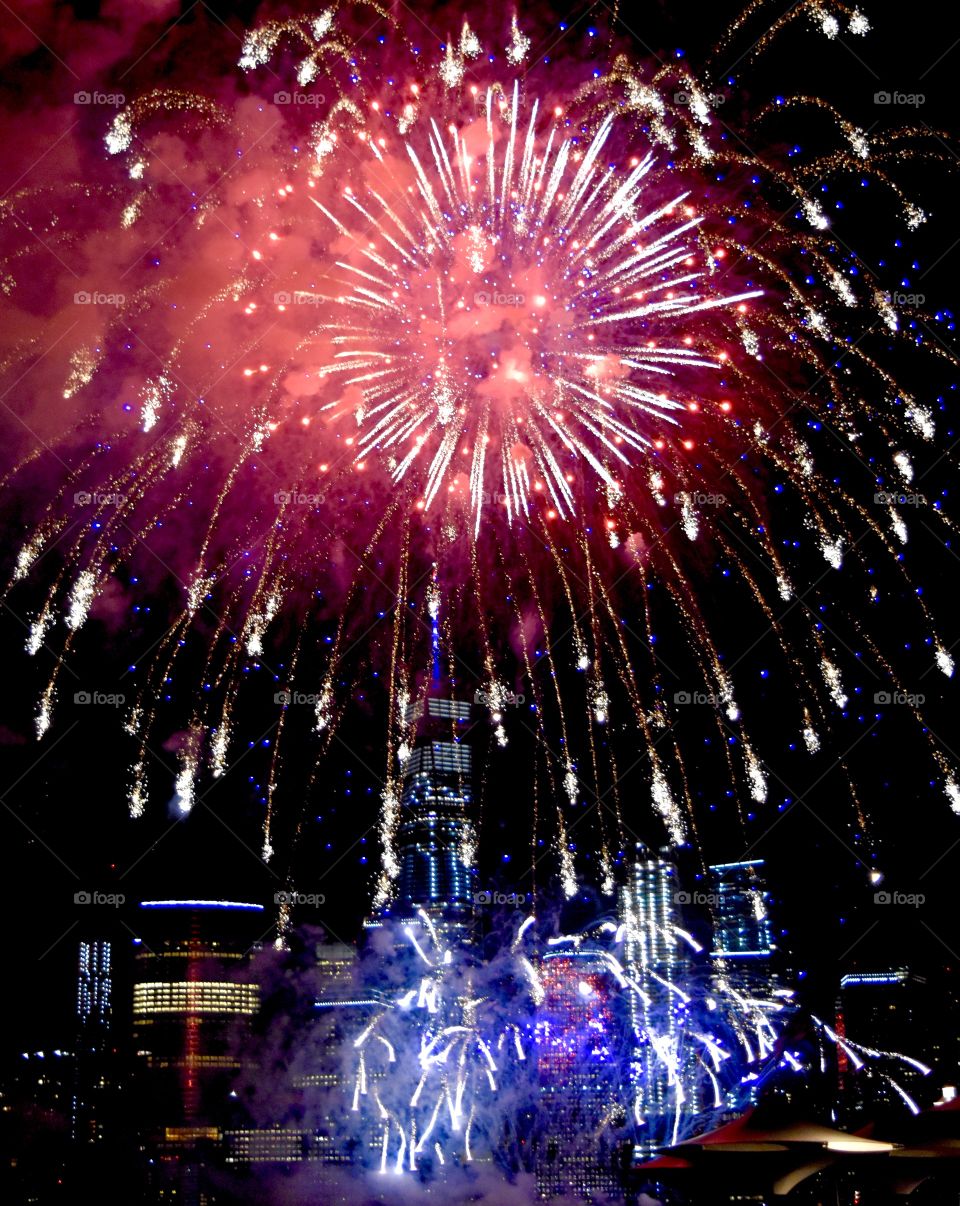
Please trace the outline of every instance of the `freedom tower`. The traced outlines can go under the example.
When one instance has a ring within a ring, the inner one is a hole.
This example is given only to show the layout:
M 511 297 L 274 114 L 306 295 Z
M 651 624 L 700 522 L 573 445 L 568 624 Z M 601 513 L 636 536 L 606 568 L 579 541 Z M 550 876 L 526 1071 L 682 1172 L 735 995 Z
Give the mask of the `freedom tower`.
M 401 819 L 397 834 L 397 856 L 399 867 L 396 898 L 388 907 L 389 914 L 397 918 L 415 917 L 420 909 L 445 929 L 466 930 L 473 916 L 476 838 L 471 816 L 473 798 L 472 775 L 472 750 L 467 738 L 473 715 L 472 703 L 454 698 L 434 682 L 424 697 L 408 707 L 405 720 L 415 733 L 413 747 L 401 766 Z

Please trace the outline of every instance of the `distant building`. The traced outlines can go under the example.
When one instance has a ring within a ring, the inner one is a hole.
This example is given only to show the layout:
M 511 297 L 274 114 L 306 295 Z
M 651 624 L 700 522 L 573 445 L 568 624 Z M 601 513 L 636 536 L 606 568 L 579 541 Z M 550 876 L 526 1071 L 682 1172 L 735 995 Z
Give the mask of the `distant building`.
M 357 948 L 344 943 L 317 943 L 313 968 L 316 996 L 307 1015 L 292 1016 L 285 1005 L 280 1016 L 283 1027 L 293 1025 L 297 1034 L 292 1046 L 278 1049 L 291 1059 L 282 1071 L 267 1070 L 282 1119 L 253 1121 L 249 1118 L 225 1130 L 226 1164 L 233 1166 L 289 1165 L 310 1162 L 331 1166 L 349 1166 L 357 1162 L 356 1127 L 345 1125 L 352 1106 L 353 1078 L 351 1066 L 352 1042 L 383 1002 L 377 999 L 359 997 L 357 987 Z M 279 1050 L 268 1046 L 269 1059 L 276 1060 Z M 252 1069 L 254 1083 L 257 1079 L 256 1069 Z
M 245 977 L 246 966 L 264 930 L 263 905 L 238 902 L 202 900 L 164 900 L 142 902 L 135 948 L 132 993 L 132 1025 L 139 1086 L 138 1100 L 140 1138 L 151 1167 L 151 1200 L 193 1203 L 205 1199 L 204 1166 L 223 1162 L 226 1148 L 225 1133 L 242 1118 L 231 1095 L 240 1066 L 243 1037 L 260 1005 L 260 988 Z
M 763 879 L 764 860 L 744 860 L 712 865 L 709 869 L 712 876 L 714 936 L 711 954 L 718 974 L 724 976 L 732 988 L 747 997 L 768 997 L 776 985 L 773 969 L 774 944 L 768 910 L 768 898 Z
M 115 1103 L 118 1067 L 113 1043 L 113 944 L 107 938 L 85 938 L 79 941 L 76 1010 L 77 1031 L 76 1037 L 75 1085 L 71 1105 L 71 1131 L 74 1142 L 84 1144 L 101 1142 Z
M 888 1108 L 894 1118 L 904 1109 L 903 1098 L 887 1077 L 867 1074 L 861 1066 L 871 1063 L 856 1048 L 860 1047 L 903 1054 L 937 1068 L 938 1074 L 955 1075 L 955 1069 L 941 1069 L 938 1046 L 940 1033 L 948 1033 L 947 1019 L 951 1011 L 956 1019 L 956 1000 L 949 1001 L 942 992 L 933 993 L 927 979 L 904 966 L 875 966 L 852 970 L 842 975 L 833 1028 L 838 1037 L 836 1057 L 842 1107 L 850 1118 L 865 1111 L 871 1115 Z M 885 1060 L 883 1070 L 892 1075 L 901 1089 L 923 1105 L 933 1104 L 940 1082 L 938 1077 L 925 1078 L 910 1064 Z M 941 1020 L 939 1027 L 929 1025 L 934 1016 Z
M 79 1028 L 94 1041 L 103 1041 L 110 1028 L 112 1017 L 112 943 L 106 939 L 81 940 L 79 945 L 77 999 L 77 1013 Z
M 623 1183 L 624 1152 L 621 1136 L 624 1121 L 621 1086 L 623 1068 L 618 1056 L 618 1024 L 612 999 L 616 991 L 613 975 L 598 946 L 571 940 L 547 952 L 541 960 L 540 975 L 544 996 L 538 1008 L 535 1033 L 539 1077 L 536 1176 L 538 1191 L 541 1197 L 564 1196 L 587 1197 L 594 1194 L 619 1193 Z
M 354 1087 L 350 1057 L 353 1053 L 353 1040 L 382 1005 L 379 1000 L 363 996 L 357 988 L 357 950 L 344 942 L 317 946 L 317 995 L 314 1005 L 315 1017 L 311 1047 L 312 1067 L 297 1077 L 295 1083 L 304 1095 L 305 1116 L 313 1121 L 306 1157 L 330 1165 L 349 1165 L 357 1161 L 352 1131 L 344 1122 L 351 1110 Z
M 636 1157 L 648 1155 L 671 1138 L 671 1127 L 677 1111 L 676 1082 L 683 1072 L 682 1061 L 695 1058 L 694 1050 L 685 1041 L 684 997 L 669 986 L 681 986 L 689 971 L 691 950 L 683 929 L 678 872 L 669 848 L 655 853 L 639 842 L 633 860 L 629 863 L 620 895 L 619 919 L 624 928 L 624 963 L 631 980 L 641 989 L 627 994 L 635 1043 L 629 1066 L 633 1113 L 640 1126 Z M 685 1113 L 696 1113 L 700 1103 L 689 1099 L 683 1102 Z

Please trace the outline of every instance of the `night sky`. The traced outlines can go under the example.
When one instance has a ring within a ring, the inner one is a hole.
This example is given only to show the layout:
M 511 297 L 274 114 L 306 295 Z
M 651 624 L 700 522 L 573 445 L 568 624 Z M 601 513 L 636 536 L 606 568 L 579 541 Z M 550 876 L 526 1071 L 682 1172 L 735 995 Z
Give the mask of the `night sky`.
M 251 708 L 238 725 L 250 747 L 184 821 L 172 810 L 174 750 L 158 736 L 149 771 L 154 800 L 142 820 L 129 820 L 124 797 L 132 743 L 122 732 L 123 708 L 64 709 L 42 745 L 33 740 L 34 703 L 50 668 L 25 658 L 22 594 L 0 622 L 5 687 L 0 704 L 0 831 L 7 857 L 1 890 L 8 955 L 8 1050 L 69 1042 L 76 940 L 86 931 L 136 932 L 135 902 L 151 895 L 267 901 L 291 879 L 299 891 L 324 893 L 327 904 L 298 920 L 325 926 L 332 937 L 352 941 L 368 906 L 379 855 L 376 826 L 384 772 L 385 689 L 382 674 L 357 671 L 341 684 L 351 702 L 327 757 L 314 768 L 315 745 L 307 731 L 287 735 L 286 774 L 278 790 L 274 869 L 259 858 L 271 719 Z M 770 797 L 748 824 L 748 840 L 710 812 L 727 790 L 704 719 L 691 707 L 677 727 L 702 817 L 701 838 L 706 861 L 764 857 L 785 966 L 802 973 L 811 1004 L 832 1000 L 839 970 L 860 963 L 913 961 L 928 969 L 960 963 L 955 899 L 960 829 L 933 777 L 923 743 L 895 707 L 879 713 L 871 698 L 882 686 L 869 671 L 851 678 L 840 749 L 809 761 L 782 722 L 795 688 L 752 613 L 738 606 L 740 583 L 719 563 L 701 568 L 725 656 L 738 662 L 738 700 L 753 717 L 751 733 L 769 769 Z M 956 307 L 960 243 L 956 227 L 957 145 L 939 133 L 957 126 L 956 80 L 960 59 L 960 15 L 926 2 L 908 6 L 864 5 L 874 31 L 830 48 L 819 34 L 797 29 L 763 64 L 749 68 L 750 99 L 793 93 L 822 95 L 867 132 L 905 122 L 928 129 L 932 159 L 893 172 L 931 217 L 914 235 L 847 181 L 820 197 L 837 239 L 872 266 L 890 288 L 924 293 L 930 312 Z M 20 26 L 44 27 L 46 4 L 15 4 L 0 14 L 0 42 L 8 43 L 0 89 L 1 131 L 16 133 L 0 164 L 0 194 L 27 188 L 38 147 L 30 126 L 39 113 L 43 140 L 75 115 L 62 98 L 76 89 L 73 66 L 100 33 L 91 86 L 108 87 L 122 76 L 128 94 L 197 73 L 201 85 L 235 72 L 239 32 L 264 11 L 256 5 L 184 3 L 178 29 L 154 48 L 158 27 L 114 22 L 107 5 L 76 3 L 41 47 Z M 548 911 L 557 899 L 550 853 L 537 853 L 535 882 L 530 873 L 529 799 L 537 730 L 520 707 L 509 717 L 510 747 L 499 752 L 485 720 L 470 734 L 482 767 L 479 887 L 540 893 Z M 161 582 L 148 611 L 97 622 L 70 653 L 64 695 L 79 690 L 132 694 L 129 669 L 167 628 L 173 592 Z M 627 10 L 634 53 L 701 60 L 737 5 L 641 5 Z M 942 747 L 959 750 L 956 683 L 929 672 L 930 652 L 913 618 L 899 625 L 893 606 L 879 634 L 908 689 L 926 695 L 925 714 Z M 948 650 L 960 640 L 958 555 L 933 529 L 912 521 L 906 564 L 935 617 Z M 950 465 L 939 456 L 960 437 L 951 366 L 931 359 L 922 378 L 913 359 L 903 369 L 918 393 L 946 397 L 920 487 L 954 510 Z M 0 500 L 5 578 L 40 498 L 8 494 Z M 834 758 L 846 750 L 871 826 L 876 859 L 850 836 L 851 812 Z M 633 839 L 661 843 L 639 776 L 627 773 L 619 788 Z M 838 573 L 831 621 L 854 645 L 863 592 Z M 869 866 L 883 869 L 883 889 L 924 895 L 921 907 L 877 906 Z M 856 492 L 875 488 L 838 442 L 831 470 Z M 609 18 L 606 5 L 582 5 L 557 16 L 575 30 Z M 609 907 L 588 885 L 565 919 L 580 922 Z M 75 892 L 123 893 L 128 903 L 118 910 L 73 904 Z M 81 134 L 93 159 L 108 116 L 83 112 Z M 923 93 L 922 107 L 876 105 L 874 93 Z M 741 106 L 735 85 L 720 117 L 736 134 Z M 270 690 L 285 686 L 285 666 L 280 660 L 259 672 Z M 886 569 L 879 569 L 881 587 L 894 600 L 908 589 Z M 13 447 L 20 440 L 16 417 L 5 404 L 0 421 Z M 685 850 L 680 860 L 692 884 L 702 862 L 698 851 Z M 943 323 L 929 336 L 956 351 L 955 334 Z M 679 666 L 675 689 L 695 688 L 695 670 Z M 466 659 L 457 685 L 470 696 L 477 686 Z M 188 713 L 190 702 L 173 691 L 169 715 Z M 388 637 L 374 629 L 370 647 L 383 650 Z M 809 135 L 798 120 L 797 141 Z

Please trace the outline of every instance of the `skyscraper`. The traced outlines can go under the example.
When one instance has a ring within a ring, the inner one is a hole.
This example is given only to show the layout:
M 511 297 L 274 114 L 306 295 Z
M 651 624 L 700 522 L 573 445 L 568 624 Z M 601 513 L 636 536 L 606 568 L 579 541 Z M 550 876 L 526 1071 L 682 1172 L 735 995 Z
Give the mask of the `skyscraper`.
M 924 1025 L 922 1020 L 939 1014 L 945 1034 L 957 1032 L 946 1020 L 956 1016 L 956 1003 L 941 983 L 934 988 L 925 976 L 906 966 L 879 965 L 853 968 L 841 976 L 834 1026 L 840 1041 L 836 1053 L 841 1109 L 847 1118 L 888 1115 L 895 1118 L 903 1107 L 902 1092 L 928 1106 L 936 1096 L 937 1077 L 927 1080 L 916 1066 L 900 1061 L 893 1077 L 872 1075 L 850 1042 L 878 1050 L 901 1052 L 936 1069 L 938 1073 L 953 1072 L 938 1049 L 940 1038 L 935 1029 Z
M 767 908 L 768 898 L 763 881 L 763 859 L 712 865 L 709 869 L 713 878 L 714 896 L 713 902 L 714 934 L 712 956 L 718 973 L 726 977 L 734 989 L 751 996 L 768 996 L 774 985 L 772 963 L 775 947 Z
M 76 1012 L 77 1018 L 75 1081 L 71 1112 L 71 1129 L 73 1141 L 83 1144 L 95 1143 L 102 1139 L 106 1112 L 105 1106 L 116 1087 L 116 1062 L 110 1049 L 113 1014 L 113 946 L 109 938 L 89 937 L 79 941 Z
M 539 1081 L 538 1099 L 540 1116 L 536 1170 L 538 1192 L 543 1198 L 561 1195 L 587 1197 L 597 1193 L 618 1193 L 622 1186 L 623 1161 L 622 1130 L 624 1119 L 621 1088 L 622 1066 L 618 1058 L 618 1021 L 613 1010 L 614 975 L 602 955 L 602 944 L 572 939 L 557 944 L 542 957 L 540 974 L 544 1000 L 538 1005 L 535 1033 Z
M 104 1034 L 109 1028 L 112 1015 L 112 945 L 108 939 L 83 939 L 79 944 L 77 1002 L 77 1014 L 80 1031 L 94 1041 L 102 1041 Z
M 656 854 L 639 842 L 620 894 L 620 920 L 624 928 L 624 961 L 628 974 L 641 991 L 630 993 L 631 1029 L 637 1041 L 630 1065 L 635 1118 L 640 1120 L 641 1134 L 637 1155 L 649 1155 L 661 1143 L 669 1140 L 671 1120 L 677 1116 L 675 1097 L 683 1059 L 695 1058 L 692 1048 L 684 1046 L 684 999 L 669 988 L 683 979 L 689 965 L 689 948 L 684 941 L 678 902 L 680 897 L 677 867 L 668 856 L 669 849 Z M 695 1112 L 698 1103 L 690 1101 L 684 1103 L 687 1112 Z
M 389 917 L 413 918 L 421 908 L 437 923 L 466 935 L 473 913 L 475 834 L 470 811 L 473 803 L 472 750 L 466 738 L 473 715 L 472 705 L 433 688 L 422 701 L 410 706 L 406 719 L 416 733 L 412 749 L 402 763 L 401 818 L 397 836 L 398 875 L 396 899 L 387 907 Z
M 190 899 L 146 901 L 140 905 L 132 990 L 133 1035 L 140 1087 L 140 1139 L 150 1159 L 152 1200 L 192 1203 L 204 1200 L 202 1166 L 222 1161 L 226 1130 L 241 1116 L 230 1094 L 241 1066 L 240 1039 L 260 1005 L 260 988 L 245 974 L 245 966 L 263 934 L 263 905 L 238 902 Z

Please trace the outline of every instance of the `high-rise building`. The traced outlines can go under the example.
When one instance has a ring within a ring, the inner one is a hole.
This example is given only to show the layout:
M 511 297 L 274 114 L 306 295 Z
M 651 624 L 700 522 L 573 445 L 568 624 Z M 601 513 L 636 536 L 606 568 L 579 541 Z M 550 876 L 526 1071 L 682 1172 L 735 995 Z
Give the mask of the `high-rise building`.
M 871 1075 L 862 1069 L 869 1061 L 857 1055 L 856 1044 L 877 1050 L 899 1052 L 943 1070 L 932 1044 L 936 1043 L 935 1030 L 923 1022 L 936 1014 L 945 1022 L 952 1004 L 942 991 L 932 992 L 928 979 L 905 966 L 885 966 L 881 964 L 852 970 L 842 975 L 835 1016 L 834 1029 L 840 1041 L 837 1051 L 837 1068 L 841 1091 L 841 1109 L 850 1117 L 857 1117 L 868 1110 L 872 1117 L 887 1110 L 896 1118 L 904 1103 L 888 1077 Z M 936 1096 L 937 1081 L 932 1076 L 928 1081 L 913 1064 L 898 1063 L 894 1076 L 901 1089 L 928 1106 Z
M 474 712 L 471 704 L 434 689 L 408 710 L 407 723 L 415 727 L 416 739 L 401 767 L 401 818 L 396 841 L 399 868 L 396 896 L 385 912 L 393 918 L 411 918 L 421 909 L 436 923 L 466 935 L 473 917 L 475 834 L 471 813 L 473 799 L 471 747 L 466 737 Z
M 79 941 L 76 1010 L 77 1029 L 76 1034 L 75 1081 L 71 1112 L 71 1131 L 74 1142 L 87 1144 L 101 1142 L 116 1087 L 117 1053 L 112 1049 L 113 1033 L 113 944 L 108 938 L 90 937 Z
M 250 1079 L 253 1084 L 268 1079 L 272 1090 L 264 1102 L 252 1102 L 250 1116 L 224 1131 L 227 1165 L 242 1166 L 245 1174 L 264 1166 L 309 1163 L 328 1166 L 349 1166 L 357 1161 L 357 1134 L 350 1116 L 353 1094 L 352 1060 L 354 1040 L 377 1010 L 383 1010 L 383 1000 L 361 997 L 357 987 L 357 948 L 341 942 L 315 944 L 309 984 L 315 995 L 308 1003 L 299 992 L 279 1002 L 267 998 L 263 1009 L 279 1021 L 279 1030 L 267 1028 L 264 1051 L 268 1063 L 256 1062 Z M 323 1170 L 312 1169 L 310 1175 L 319 1186 Z
M 151 900 L 141 903 L 134 959 L 132 994 L 133 1037 L 140 1090 L 138 1094 L 140 1140 L 150 1160 L 152 1201 L 199 1203 L 205 1196 L 203 1166 L 223 1161 L 226 1131 L 243 1117 L 231 1092 L 242 1063 L 243 1036 L 260 1005 L 260 989 L 246 974 L 246 965 L 261 939 L 264 926 L 262 905 L 227 900 Z
M 690 950 L 682 925 L 678 872 L 668 850 L 655 853 L 639 842 L 620 893 L 620 920 L 624 928 L 624 964 L 633 983 L 641 989 L 628 994 L 632 1032 L 637 1040 L 630 1064 L 634 1117 L 641 1121 L 636 1156 L 647 1156 L 669 1137 L 669 1128 L 677 1113 L 676 1085 L 682 1074 L 682 1061 L 695 1058 L 694 1049 L 684 1043 L 684 996 L 671 988 L 683 980 L 690 966 Z M 695 1113 L 699 1103 L 684 1101 L 685 1112 Z
M 746 860 L 737 862 L 717 864 L 710 867 L 714 889 L 714 937 L 712 958 L 737 974 L 751 973 L 750 968 L 756 969 L 755 978 L 769 980 L 772 957 L 775 949 L 768 912 L 768 899 L 763 880 L 764 860 Z
M 112 943 L 106 939 L 84 939 L 79 943 L 77 1002 L 77 1013 L 79 1028 L 94 1041 L 102 1041 L 105 1034 L 109 1031 L 112 1014 Z
M 537 1010 L 535 1037 L 539 1079 L 536 1172 L 538 1194 L 546 1199 L 556 1196 L 587 1197 L 597 1194 L 621 1192 L 625 1156 L 621 1137 L 624 1118 L 621 1087 L 622 1071 L 618 1048 L 618 1023 L 612 1002 L 616 992 L 613 972 L 603 957 L 601 945 L 577 939 L 554 945 L 542 958 L 539 972 L 544 996 Z

